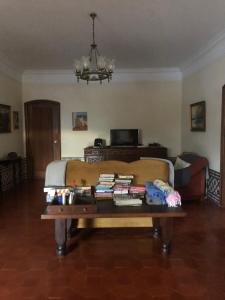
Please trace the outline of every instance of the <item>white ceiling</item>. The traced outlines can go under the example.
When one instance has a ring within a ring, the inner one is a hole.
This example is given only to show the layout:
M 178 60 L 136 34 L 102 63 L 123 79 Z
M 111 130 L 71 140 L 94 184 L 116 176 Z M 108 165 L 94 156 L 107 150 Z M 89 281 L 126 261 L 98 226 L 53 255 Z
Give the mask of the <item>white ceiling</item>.
M 73 60 L 82 56 L 88 54 L 91 40 L 91 21 L 88 14 L 94 10 L 98 15 L 96 22 L 96 41 L 102 54 L 108 57 L 116 59 L 116 68 L 158 68 L 179 67 L 205 46 L 216 35 L 225 30 L 225 0 L 219 0 L 84 0 L 0 0 L 0 53 L 11 61 L 19 69 L 65 69 L 72 68 Z

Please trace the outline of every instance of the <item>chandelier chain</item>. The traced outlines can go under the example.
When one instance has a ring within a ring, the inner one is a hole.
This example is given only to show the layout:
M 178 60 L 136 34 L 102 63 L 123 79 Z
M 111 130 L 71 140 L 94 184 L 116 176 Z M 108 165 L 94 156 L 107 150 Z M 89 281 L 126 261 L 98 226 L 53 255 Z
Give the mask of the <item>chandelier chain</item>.
M 93 20 L 92 27 L 92 33 L 93 41 L 93 45 L 95 45 L 95 16 L 96 15 L 92 16 L 92 22 Z

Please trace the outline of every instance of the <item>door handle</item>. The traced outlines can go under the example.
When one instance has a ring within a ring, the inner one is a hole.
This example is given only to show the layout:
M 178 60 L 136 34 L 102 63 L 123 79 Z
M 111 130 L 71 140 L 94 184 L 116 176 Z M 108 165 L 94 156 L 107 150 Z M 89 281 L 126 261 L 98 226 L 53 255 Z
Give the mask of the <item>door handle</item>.
M 53 143 L 56 144 L 59 142 L 56 140 L 54 140 Z

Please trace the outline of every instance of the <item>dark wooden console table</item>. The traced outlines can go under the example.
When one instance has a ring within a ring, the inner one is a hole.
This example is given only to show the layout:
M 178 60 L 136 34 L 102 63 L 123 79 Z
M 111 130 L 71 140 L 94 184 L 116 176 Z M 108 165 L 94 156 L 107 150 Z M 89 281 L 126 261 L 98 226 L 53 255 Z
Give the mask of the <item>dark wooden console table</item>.
M 67 205 L 65 206 L 59 205 L 47 207 L 45 212 L 41 216 L 42 219 L 51 219 L 55 220 L 55 235 L 57 255 L 66 255 L 66 247 L 67 235 L 70 229 L 71 219 L 77 219 L 82 218 L 86 219 L 103 218 L 116 218 L 145 217 L 153 220 L 153 237 L 161 237 L 162 243 L 162 252 L 167 254 L 170 249 L 173 230 L 173 219 L 186 216 L 186 213 L 180 208 L 169 208 L 166 206 L 158 206 L 154 205 L 150 206 L 146 204 L 136 207 L 119 207 L 114 205 L 112 200 L 99 200 L 96 205 L 98 206 L 94 210 L 92 205 L 84 207 L 81 210 L 80 207 L 76 208 L 76 205 Z
M 84 155 L 85 161 L 92 163 L 95 162 L 105 160 L 117 160 L 121 161 L 130 162 L 135 161 L 140 159 L 140 157 L 150 157 L 163 158 L 167 158 L 167 148 L 163 147 L 141 147 L 143 146 L 137 147 L 113 147 L 107 146 L 109 147 L 88 147 L 84 149 Z
M 12 185 L 13 187 L 17 184 L 18 183 L 16 182 L 21 180 L 22 172 L 22 158 L 20 157 L 15 157 L 17 158 L 9 159 L 10 158 L 2 159 L 0 161 L 0 166 L 7 167 L 12 167 Z M 2 178 L 2 175 L 0 171 L 0 191 L 2 191 L 3 190 L 2 185 L 2 181 L 4 181 L 4 178 Z M 18 175 L 17 173 L 18 171 Z

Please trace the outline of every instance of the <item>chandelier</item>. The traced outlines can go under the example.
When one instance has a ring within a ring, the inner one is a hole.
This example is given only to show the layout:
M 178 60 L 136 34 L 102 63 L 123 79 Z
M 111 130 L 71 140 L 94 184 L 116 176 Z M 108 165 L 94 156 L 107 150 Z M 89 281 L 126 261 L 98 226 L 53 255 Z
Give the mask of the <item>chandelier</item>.
M 92 19 L 92 36 L 93 38 L 91 46 L 90 44 L 90 49 L 89 56 L 82 56 L 80 60 L 75 60 L 74 63 L 74 72 L 77 78 L 78 83 L 80 79 L 83 80 L 87 81 L 87 85 L 89 81 L 100 81 L 101 84 L 103 80 L 108 80 L 108 83 L 112 78 L 112 74 L 114 70 L 114 60 L 112 59 L 107 59 L 106 57 L 102 56 L 98 50 L 97 45 L 95 42 L 95 23 L 96 13 L 91 13 L 90 16 Z

